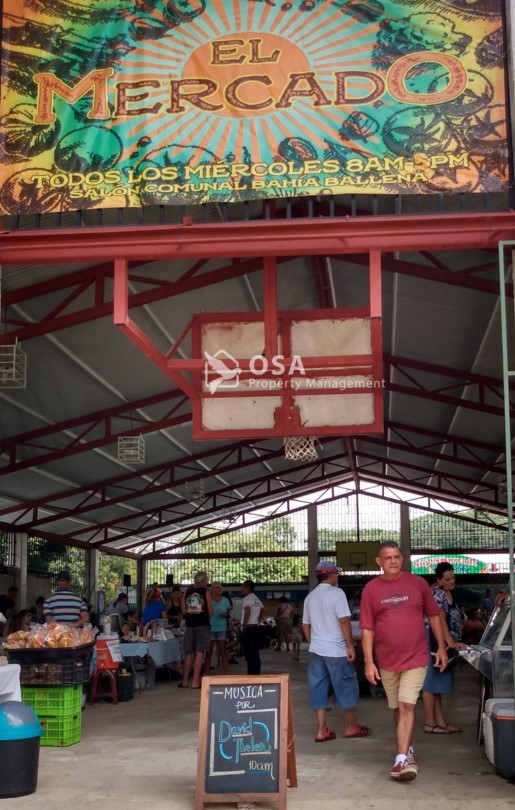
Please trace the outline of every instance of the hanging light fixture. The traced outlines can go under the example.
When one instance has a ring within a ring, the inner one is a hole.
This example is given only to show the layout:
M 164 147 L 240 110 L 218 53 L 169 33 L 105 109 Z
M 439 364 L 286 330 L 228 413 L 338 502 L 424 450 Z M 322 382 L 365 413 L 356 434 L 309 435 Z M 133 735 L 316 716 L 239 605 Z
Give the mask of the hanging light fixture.
M 204 481 L 200 475 L 196 475 L 194 479 L 185 482 L 185 499 L 191 503 L 198 504 L 202 502 L 204 498 Z M 198 467 L 195 459 L 195 472 L 198 473 Z
M 118 460 L 133 464 L 145 463 L 145 442 L 144 437 L 142 435 L 136 436 L 118 437 Z
M 185 482 L 185 499 L 192 503 L 197 504 L 203 501 L 204 497 L 204 483 L 201 477 L 190 481 Z
M 4 343 L 0 343 L 0 389 L 26 388 L 27 357 L 16 338 L 14 344 Z M 0 266 L 0 318 L 2 311 L 1 293 L 2 291 L 2 278 L 1 276 L 2 270 Z
M 236 505 L 231 496 L 230 494 L 227 505 L 222 508 L 221 513 L 221 520 L 223 523 L 230 524 L 235 520 L 236 516 Z

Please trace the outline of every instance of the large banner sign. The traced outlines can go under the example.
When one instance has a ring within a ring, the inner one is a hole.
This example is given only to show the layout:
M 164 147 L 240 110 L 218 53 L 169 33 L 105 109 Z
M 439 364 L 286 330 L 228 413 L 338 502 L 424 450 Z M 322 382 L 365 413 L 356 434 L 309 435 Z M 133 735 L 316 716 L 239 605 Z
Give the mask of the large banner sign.
M 3 0 L 0 129 L 0 211 L 10 214 L 92 208 L 217 202 L 348 193 L 395 194 L 502 191 L 509 183 L 501 0 L 146 0 Z

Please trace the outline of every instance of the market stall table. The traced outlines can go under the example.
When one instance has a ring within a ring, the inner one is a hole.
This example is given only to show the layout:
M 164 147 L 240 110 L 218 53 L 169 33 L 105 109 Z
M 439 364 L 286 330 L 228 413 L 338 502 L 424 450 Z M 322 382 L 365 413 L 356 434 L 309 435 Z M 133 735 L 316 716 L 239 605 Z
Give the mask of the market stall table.
M 17 664 L 8 664 L 0 667 L 0 703 L 8 701 L 22 701 L 20 679 L 21 667 Z
M 183 637 L 170 639 L 163 641 L 135 642 L 120 643 L 120 649 L 123 659 L 128 661 L 133 671 L 136 679 L 135 662 L 135 658 L 141 658 L 148 657 L 150 664 L 147 668 L 146 673 L 146 686 L 152 686 L 155 679 L 155 670 L 157 668 L 176 661 L 182 661 L 183 657 Z

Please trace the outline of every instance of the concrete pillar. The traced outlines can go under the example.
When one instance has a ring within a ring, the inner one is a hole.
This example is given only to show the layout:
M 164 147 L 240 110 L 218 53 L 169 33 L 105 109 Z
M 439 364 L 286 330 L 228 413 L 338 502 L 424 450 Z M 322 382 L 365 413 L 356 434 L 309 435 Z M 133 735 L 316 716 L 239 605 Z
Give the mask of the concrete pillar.
M 137 606 L 139 614 L 145 606 L 146 602 L 146 594 L 148 586 L 147 577 L 148 579 L 148 571 L 147 560 L 138 559 L 137 564 Z
M 27 570 L 28 548 L 28 535 L 24 532 L 16 532 L 14 536 L 14 562 L 16 570 L 16 584 L 19 590 L 16 606 L 20 609 L 27 606 Z
M 86 596 L 96 610 L 99 585 L 99 556 L 100 552 L 96 549 L 86 550 L 85 560 L 86 564 L 85 571 L 85 584 L 84 582 Z
M 402 570 L 410 572 L 411 568 L 411 535 L 409 513 L 409 505 L 405 503 L 400 503 L 399 507 L 400 511 L 400 547 L 403 558 Z
M 317 586 L 317 578 L 315 572 L 315 568 L 319 560 L 318 551 L 319 553 L 318 537 L 317 504 L 311 504 L 307 509 L 308 541 L 308 586 L 310 591 Z

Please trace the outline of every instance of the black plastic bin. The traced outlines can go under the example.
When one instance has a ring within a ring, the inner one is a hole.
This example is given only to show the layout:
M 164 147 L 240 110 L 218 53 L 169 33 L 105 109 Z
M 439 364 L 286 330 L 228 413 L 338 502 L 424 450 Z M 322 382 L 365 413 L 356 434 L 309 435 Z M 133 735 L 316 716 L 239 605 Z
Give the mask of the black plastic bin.
M 35 713 L 31 707 L 19 701 L 8 701 L 0 704 L 0 798 L 12 798 L 31 794 L 35 792 L 37 787 L 40 744 L 40 740 L 43 730 Z
M 504 778 L 510 780 L 515 780 L 515 720 L 514 699 L 508 699 L 505 701 L 499 701 L 499 705 L 494 708 L 491 715 L 494 745 L 494 760 L 497 773 Z

